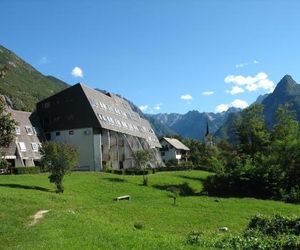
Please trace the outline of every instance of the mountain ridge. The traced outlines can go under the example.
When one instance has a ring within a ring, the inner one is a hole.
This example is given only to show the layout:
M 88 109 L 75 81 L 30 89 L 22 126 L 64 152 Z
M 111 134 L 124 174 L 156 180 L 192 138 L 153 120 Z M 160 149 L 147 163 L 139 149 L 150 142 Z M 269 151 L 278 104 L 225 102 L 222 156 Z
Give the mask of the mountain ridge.
M 26 111 L 33 111 L 37 102 L 68 87 L 69 85 L 63 81 L 53 76 L 46 76 L 41 73 L 10 50 L 1 45 L 0 46 L 0 69 L 1 73 L 0 82 L 0 93 L 6 96 L 10 99 L 14 109 Z

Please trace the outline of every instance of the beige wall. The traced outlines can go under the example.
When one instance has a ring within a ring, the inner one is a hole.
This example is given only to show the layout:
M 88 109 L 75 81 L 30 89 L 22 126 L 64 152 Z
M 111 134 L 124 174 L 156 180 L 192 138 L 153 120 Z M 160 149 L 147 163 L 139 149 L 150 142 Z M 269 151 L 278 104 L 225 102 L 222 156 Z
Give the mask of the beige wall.
M 98 170 L 100 166 L 96 166 L 97 162 L 95 162 L 94 153 L 95 155 L 94 148 L 95 148 L 94 141 L 93 129 L 91 128 L 84 128 L 82 129 L 78 129 L 58 131 L 51 132 L 51 140 L 60 142 L 72 145 L 76 147 L 78 151 L 79 155 L 79 168 L 83 170 L 89 170 L 93 171 Z M 73 131 L 75 133 L 71 134 L 70 135 L 69 131 Z M 56 132 L 60 132 L 60 135 L 56 135 Z M 100 150 L 100 144 L 99 146 L 99 152 Z M 101 135 L 96 135 L 99 136 Z

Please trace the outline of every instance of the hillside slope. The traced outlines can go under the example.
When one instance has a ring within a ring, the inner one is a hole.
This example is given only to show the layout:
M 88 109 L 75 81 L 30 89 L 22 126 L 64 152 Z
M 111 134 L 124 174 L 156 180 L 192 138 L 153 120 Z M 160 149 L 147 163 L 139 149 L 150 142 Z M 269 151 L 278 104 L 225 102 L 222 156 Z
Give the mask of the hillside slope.
M 2 73 L 0 79 L 0 94 L 5 95 L 11 99 L 14 108 L 19 110 L 30 111 L 34 110 L 36 103 L 41 100 L 68 87 L 68 84 L 54 77 L 50 76 L 45 76 L 42 74 L 11 51 L 0 45 L 0 70 Z

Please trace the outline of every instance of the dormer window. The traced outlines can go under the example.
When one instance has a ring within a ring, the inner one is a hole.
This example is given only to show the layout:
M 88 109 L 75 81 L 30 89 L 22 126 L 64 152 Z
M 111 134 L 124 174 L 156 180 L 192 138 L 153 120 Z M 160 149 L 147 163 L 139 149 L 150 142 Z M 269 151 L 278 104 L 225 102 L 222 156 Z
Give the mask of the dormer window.
M 34 134 L 36 135 L 40 134 L 38 132 L 38 129 L 34 127 L 32 127 Z
M 18 126 L 16 126 L 15 129 L 16 134 L 19 135 L 21 134 L 20 127 Z
M 35 152 L 38 152 L 38 144 L 36 143 L 31 143 L 32 150 Z
M 26 147 L 24 142 L 20 142 L 18 143 L 19 145 L 21 153 L 22 152 L 26 152 Z
M 28 126 L 25 127 L 25 128 L 28 135 L 33 135 L 33 131 L 32 127 Z

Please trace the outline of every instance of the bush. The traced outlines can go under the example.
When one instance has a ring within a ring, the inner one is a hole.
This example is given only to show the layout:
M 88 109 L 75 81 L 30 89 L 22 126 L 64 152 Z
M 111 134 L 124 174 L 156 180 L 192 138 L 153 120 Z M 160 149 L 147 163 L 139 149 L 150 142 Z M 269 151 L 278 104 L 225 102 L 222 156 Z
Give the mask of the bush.
M 111 173 L 121 175 L 141 175 L 145 174 L 143 175 L 154 174 L 155 172 L 155 170 L 153 169 L 142 170 L 140 169 L 118 169 L 114 170 L 107 170 L 104 172 Z
M 134 228 L 137 229 L 141 230 L 145 228 L 144 224 L 140 222 L 136 222 L 135 224 L 134 222 Z
M 187 235 L 186 243 L 190 245 L 199 245 L 200 243 L 201 238 L 202 234 L 202 232 L 196 231 L 191 231 L 193 232 L 189 233 L 188 237 Z
M 40 173 L 40 167 L 36 166 L 31 166 L 27 167 L 15 167 L 13 171 L 14 174 L 36 174 Z
M 193 163 L 190 161 L 183 161 L 179 163 L 179 166 L 184 167 L 191 167 L 192 168 L 193 167 Z
M 270 217 L 260 215 L 256 215 L 250 219 L 249 225 L 243 234 L 228 237 L 220 239 L 212 243 L 214 248 L 229 249 L 249 249 L 253 250 L 260 249 L 281 249 L 286 250 L 295 249 L 300 249 L 300 218 L 295 218 L 293 219 L 277 215 Z
M 178 166 L 178 160 L 174 159 L 172 159 L 168 161 L 167 160 L 166 165 L 167 167 L 174 166 Z
M 282 234 L 293 234 L 299 237 L 300 233 L 300 217 L 298 218 L 293 219 L 279 215 L 276 215 L 272 217 L 268 217 L 260 215 L 255 215 L 257 216 L 252 217 L 249 223 L 248 228 L 249 229 L 258 231 L 266 235 L 275 236 Z

